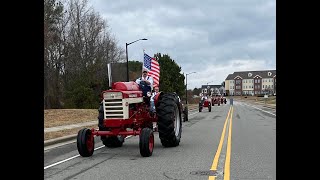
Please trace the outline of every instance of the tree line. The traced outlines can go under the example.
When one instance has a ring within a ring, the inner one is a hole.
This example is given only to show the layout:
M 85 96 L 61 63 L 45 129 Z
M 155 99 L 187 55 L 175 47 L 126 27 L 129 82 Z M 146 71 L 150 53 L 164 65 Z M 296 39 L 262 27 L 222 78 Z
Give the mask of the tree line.
M 108 63 L 126 64 L 125 50 L 118 43 L 114 35 L 112 35 L 110 28 L 106 20 L 102 18 L 100 14 L 94 11 L 94 9 L 88 6 L 87 0 L 72 0 L 63 2 L 55 0 L 44 0 L 44 109 L 74 108 L 97 108 L 101 91 L 108 89 Z M 183 97 L 185 96 L 184 74 L 181 73 L 181 68 L 169 55 L 157 53 L 153 56 L 158 59 L 161 68 L 160 75 L 160 85 L 161 91 L 176 92 Z M 142 61 L 129 61 L 129 77 L 131 81 L 141 76 Z M 123 70 L 114 72 L 122 75 L 128 73 Z

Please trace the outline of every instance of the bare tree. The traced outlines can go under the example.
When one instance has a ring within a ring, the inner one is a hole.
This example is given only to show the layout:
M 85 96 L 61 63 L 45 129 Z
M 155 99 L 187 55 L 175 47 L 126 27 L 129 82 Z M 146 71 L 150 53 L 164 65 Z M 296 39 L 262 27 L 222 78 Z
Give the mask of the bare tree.
M 66 107 L 83 107 L 87 104 L 94 104 L 97 99 L 101 89 L 107 85 L 107 64 L 111 62 L 122 62 L 125 60 L 124 55 L 124 50 L 117 46 L 117 41 L 111 35 L 107 25 L 107 21 L 102 19 L 100 15 L 87 6 L 87 0 L 73 0 L 62 3 L 55 0 L 45 0 L 44 5 L 44 12 L 45 16 L 44 21 L 44 78 L 44 100 L 45 108 L 62 108 L 66 101 Z
M 61 2 L 57 2 L 54 0 L 45 0 L 44 3 L 44 108 L 60 108 L 60 98 L 59 94 L 61 93 L 60 84 L 60 74 L 62 66 L 61 67 L 61 62 L 63 47 L 61 40 L 61 36 L 63 27 L 63 23 L 60 22 L 63 20 L 63 6 Z

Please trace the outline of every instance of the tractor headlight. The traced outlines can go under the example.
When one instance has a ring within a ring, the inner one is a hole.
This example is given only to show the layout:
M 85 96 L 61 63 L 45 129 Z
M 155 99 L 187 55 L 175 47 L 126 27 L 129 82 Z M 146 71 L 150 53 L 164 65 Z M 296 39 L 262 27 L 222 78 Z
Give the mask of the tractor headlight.
M 107 92 L 103 94 L 103 98 L 106 99 L 122 99 L 122 93 L 120 92 Z

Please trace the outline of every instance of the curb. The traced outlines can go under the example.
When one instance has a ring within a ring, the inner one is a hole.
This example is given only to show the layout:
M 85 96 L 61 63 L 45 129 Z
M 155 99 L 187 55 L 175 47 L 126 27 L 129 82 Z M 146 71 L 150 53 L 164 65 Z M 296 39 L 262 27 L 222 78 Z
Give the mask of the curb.
M 276 107 L 270 106 L 263 106 L 265 107 L 273 109 L 276 109 Z
M 64 142 L 71 140 L 75 140 L 77 136 L 77 134 L 72 134 L 74 135 L 70 135 L 62 137 L 57 138 L 44 141 L 44 147 L 45 147 L 56 144 Z

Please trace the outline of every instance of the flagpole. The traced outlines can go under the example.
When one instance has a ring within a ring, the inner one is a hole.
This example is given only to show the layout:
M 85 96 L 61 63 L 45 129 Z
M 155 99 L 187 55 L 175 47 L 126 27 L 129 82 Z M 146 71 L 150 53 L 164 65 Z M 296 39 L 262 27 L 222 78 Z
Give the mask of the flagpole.
M 143 71 L 144 65 L 144 59 L 145 49 L 143 49 L 143 60 L 141 73 Z

